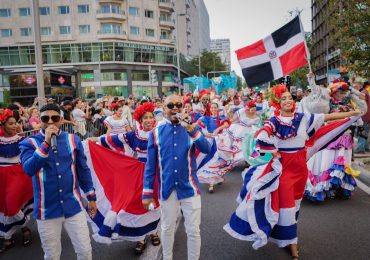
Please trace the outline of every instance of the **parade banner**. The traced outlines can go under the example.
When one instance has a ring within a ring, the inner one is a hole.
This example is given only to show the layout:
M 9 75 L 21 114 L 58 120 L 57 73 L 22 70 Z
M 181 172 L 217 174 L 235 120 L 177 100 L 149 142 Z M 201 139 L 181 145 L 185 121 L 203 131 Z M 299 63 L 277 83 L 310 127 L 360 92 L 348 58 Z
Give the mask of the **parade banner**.
M 278 79 L 287 75 L 297 69 L 308 64 L 304 32 L 298 15 L 297 17 L 276 31 L 259 41 L 236 51 L 237 57 L 242 70 L 243 75 L 247 83 L 250 87 Z

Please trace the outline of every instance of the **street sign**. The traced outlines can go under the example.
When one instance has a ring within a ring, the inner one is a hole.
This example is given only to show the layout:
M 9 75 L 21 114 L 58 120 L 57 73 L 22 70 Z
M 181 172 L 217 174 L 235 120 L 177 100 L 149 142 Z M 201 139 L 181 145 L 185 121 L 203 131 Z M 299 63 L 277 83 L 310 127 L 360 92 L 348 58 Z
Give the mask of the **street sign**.
M 58 78 L 58 82 L 62 85 L 65 83 L 65 79 L 61 76 Z
M 340 55 L 340 49 L 338 49 L 332 52 L 326 56 L 326 61 L 328 61 L 334 58 L 334 57 L 338 57 L 336 56 Z
M 23 82 L 30 86 L 34 84 L 36 82 L 36 78 L 35 80 L 34 76 L 26 76 L 23 80 Z

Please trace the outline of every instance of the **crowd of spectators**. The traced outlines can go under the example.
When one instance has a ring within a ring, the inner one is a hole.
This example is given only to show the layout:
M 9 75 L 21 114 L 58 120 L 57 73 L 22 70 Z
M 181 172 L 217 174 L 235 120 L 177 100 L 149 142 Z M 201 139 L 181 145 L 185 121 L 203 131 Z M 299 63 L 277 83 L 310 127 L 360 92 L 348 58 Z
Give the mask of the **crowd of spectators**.
M 62 112 L 63 121 L 62 130 L 71 133 L 76 133 L 83 139 L 94 136 L 99 136 L 108 133 L 124 133 L 136 128 L 133 118 L 133 114 L 137 106 L 146 101 L 152 102 L 150 98 L 139 99 L 131 95 L 128 98 L 107 96 L 95 100 L 87 101 L 80 98 L 63 100 L 59 104 L 55 100 L 51 98 L 43 100 L 43 104 L 48 103 L 55 103 L 59 105 Z M 17 132 L 27 136 L 38 132 L 40 128 L 40 115 L 37 98 L 35 98 L 33 104 L 27 107 L 18 102 L 14 102 L 6 107 L 13 111 L 16 117 L 18 124 Z M 153 102 L 157 103 L 158 108 L 162 106 L 162 99 L 157 98 Z

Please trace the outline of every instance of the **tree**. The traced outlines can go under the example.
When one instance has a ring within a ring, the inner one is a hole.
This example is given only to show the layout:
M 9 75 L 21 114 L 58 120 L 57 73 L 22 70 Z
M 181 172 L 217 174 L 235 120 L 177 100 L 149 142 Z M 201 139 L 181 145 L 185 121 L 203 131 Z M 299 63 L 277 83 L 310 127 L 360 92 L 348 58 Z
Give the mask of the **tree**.
M 9 105 L 11 100 L 10 97 L 10 91 L 8 89 L 4 88 L 3 89 L 3 98 L 4 100 L 3 101 L 5 102 L 1 103 L 0 104 L 0 108 L 5 108 Z
M 370 0 L 357 0 L 335 1 L 329 1 L 327 16 L 330 32 L 330 40 L 334 43 L 336 48 L 339 49 L 344 62 L 343 66 L 348 70 L 365 77 L 369 77 L 370 55 Z M 322 2 L 323 0 L 318 1 Z
M 246 83 L 243 78 L 237 75 L 237 90 L 240 91 L 242 87 L 243 88 L 246 87 Z
M 205 76 L 208 72 L 215 71 L 225 71 L 227 70 L 227 66 L 223 63 L 217 53 L 213 52 L 210 52 L 206 50 L 203 50 L 201 54 L 201 74 Z M 195 75 L 199 75 L 199 56 L 196 56 L 192 59 L 191 59 L 188 65 L 187 71 L 191 76 Z

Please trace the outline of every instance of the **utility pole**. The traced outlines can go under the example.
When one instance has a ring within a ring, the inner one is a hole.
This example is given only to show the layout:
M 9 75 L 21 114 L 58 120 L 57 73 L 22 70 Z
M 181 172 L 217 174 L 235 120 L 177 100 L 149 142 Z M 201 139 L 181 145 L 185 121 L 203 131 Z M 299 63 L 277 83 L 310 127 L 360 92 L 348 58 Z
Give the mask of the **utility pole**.
M 181 96 L 181 81 L 180 64 L 180 57 L 179 46 L 179 42 L 178 35 L 179 37 L 178 29 L 179 31 L 178 18 L 180 16 L 184 16 L 187 14 L 183 13 L 179 13 L 181 14 L 176 14 L 176 42 L 177 66 L 177 70 L 178 86 L 179 96 Z
M 42 51 L 41 41 L 40 28 L 39 4 L 39 0 L 31 0 L 32 1 L 32 5 L 33 27 L 33 31 L 35 47 L 35 51 L 36 71 L 37 87 L 38 103 L 40 109 L 44 104 L 45 96 L 43 68 Z
M 199 52 L 198 65 L 199 73 L 199 77 L 201 77 L 201 51 L 199 48 Z

